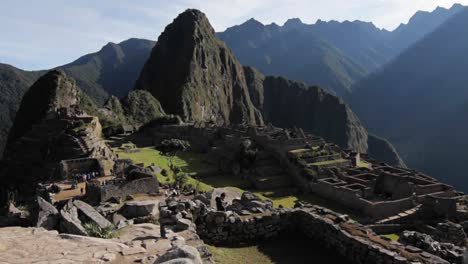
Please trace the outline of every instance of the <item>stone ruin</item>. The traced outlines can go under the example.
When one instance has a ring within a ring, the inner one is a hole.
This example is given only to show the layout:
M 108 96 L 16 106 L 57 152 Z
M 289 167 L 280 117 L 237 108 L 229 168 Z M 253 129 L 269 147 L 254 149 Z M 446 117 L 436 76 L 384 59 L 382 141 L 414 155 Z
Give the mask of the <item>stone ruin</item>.
M 418 248 L 401 244 L 378 235 L 369 228 L 351 220 L 346 215 L 342 215 L 322 207 L 303 204 L 299 204 L 293 209 L 272 208 L 267 201 L 263 201 L 250 193 L 243 193 L 239 201 L 244 210 L 252 207 L 252 203 L 266 209 L 260 214 L 240 215 L 234 211 L 217 211 L 212 209 L 209 204 L 204 203 L 209 201 L 209 196 L 200 195 L 192 200 L 181 200 L 169 199 L 159 203 L 160 221 L 165 227 L 180 232 L 187 230 L 196 230 L 197 234 L 206 242 L 216 245 L 233 245 L 246 244 L 265 239 L 273 239 L 283 233 L 300 233 L 320 243 L 344 256 L 352 263 L 435 263 L 444 264 L 449 262 L 437 256 Z
M 159 193 L 159 183 L 152 169 L 131 164 L 124 168 L 120 174 L 119 172 L 120 177 L 110 180 L 102 182 L 100 181 L 92 181 L 86 185 L 86 193 L 85 200 L 91 204 L 97 205 L 103 202 L 105 202 L 111 199 L 121 199 L 135 194 L 144 193 Z M 115 168 L 115 171 L 117 171 L 122 162 L 117 160 Z M 125 163 L 124 159 L 123 163 Z
M 4 165 L 1 172 L 2 179 L 9 188 L 16 190 L 22 195 L 16 198 L 21 200 L 35 197 L 35 188 L 38 183 L 72 179 L 71 175 L 76 172 L 83 172 L 91 169 L 105 176 L 104 163 L 112 164 L 116 157 L 111 149 L 102 138 L 101 125 L 97 117 L 90 116 L 77 108 L 76 104 L 69 107 L 56 109 L 50 112 L 46 117 L 31 125 L 30 129 L 23 135 L 11 143 L 5 154 Z M 16 175 L 12 179 L 10 175 Z

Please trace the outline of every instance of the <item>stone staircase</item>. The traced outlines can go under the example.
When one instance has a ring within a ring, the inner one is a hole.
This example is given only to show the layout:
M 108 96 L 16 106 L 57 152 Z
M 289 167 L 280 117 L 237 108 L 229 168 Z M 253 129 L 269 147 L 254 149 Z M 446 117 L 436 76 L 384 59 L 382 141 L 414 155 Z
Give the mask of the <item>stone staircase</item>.
M 402 212 L 396 215 L 377 221 L 376 224 L 392 224 L 401 223 L 408 219 L 413 218 L 414 218 L 421 208 L 421 205 L 418 205 L 418 206 Z

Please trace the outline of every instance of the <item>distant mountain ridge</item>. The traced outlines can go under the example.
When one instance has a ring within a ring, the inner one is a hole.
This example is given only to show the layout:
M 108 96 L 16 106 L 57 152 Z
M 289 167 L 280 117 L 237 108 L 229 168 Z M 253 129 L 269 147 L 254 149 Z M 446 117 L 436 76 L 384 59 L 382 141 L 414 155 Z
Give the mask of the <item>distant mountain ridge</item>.
M 319 85 L 341 96 L 346 97 L 352 93 L 352 84 L 388 63 L 408 47 L 432 31 L 461 10 L 463 6 L 457 4 L 449 9 L 438 8 L 432 12 L 418 12 L 409 20 L 408 24 L 402 24 L 393 32 L 377 28 L 374 24 L 360 21 L 346 21 L 342 22 L 332 21 L 326 22 L 319 20 L 314 24 L 305 24 L 299 19 L 289 19 L 282 27 L 275 24 L 264 25 L 256 20 L 251 19 L 240 25 L 229 28 L 225 31 L 218 34 L 230 47 L 243 64 L 255 67 L 265 74 L 282 75 L 289 78 L 305 81 L 306 83 Z

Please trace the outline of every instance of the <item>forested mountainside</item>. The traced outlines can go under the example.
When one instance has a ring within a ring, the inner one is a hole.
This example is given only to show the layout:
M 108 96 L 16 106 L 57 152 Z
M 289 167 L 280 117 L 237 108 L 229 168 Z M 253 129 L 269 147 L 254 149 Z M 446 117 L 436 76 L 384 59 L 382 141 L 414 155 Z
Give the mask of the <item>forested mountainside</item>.
M 466 109 L 468 94 L 468 56 L 468 30 L 466 26 L 468 22 L 468 9 L 464 9 L 428 35 L 413 45 L 384 68 L 355 85 L 351 101 L 352 105 L 369 129 L 387 138 L 394 143 L 409 165 L 426 171 L 451 183 L 456 183 L 461 175 L 449 173 L 446 167 L 451 167 L 450 171 L 460 171 L 466 164 L 461 158 L 464 152 L 463 146 L 467 141 L 466 137 L 454 136 L 464 129 L 464 121 L 459 118 Z M 450 153 L 446 153 L 449 148 L 453 149 Z

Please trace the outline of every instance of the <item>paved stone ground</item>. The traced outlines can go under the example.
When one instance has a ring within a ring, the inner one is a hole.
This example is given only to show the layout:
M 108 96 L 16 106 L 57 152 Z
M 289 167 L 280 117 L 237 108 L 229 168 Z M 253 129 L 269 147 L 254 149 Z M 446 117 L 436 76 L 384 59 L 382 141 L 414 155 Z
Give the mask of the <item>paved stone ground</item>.
M 41 228 L 26 228 L 16 227 L 0 228 L 0 264 L 21 264 L 32 263 L 43 264 L 48 263 L 52 264 L 99 263 L 110 263 L 114 264 L 127 263 L 153 263 L 157 257 L 163 254 L 174 245 L 178 245 L 185 244 L 186 239 L 178 234 L 168 231 L 168 239 L 160 239 L 159 226 L 151 224 L 141 224 L 128 227 L 119 232 L 118 236 L 111 240 L 100 239 L 66 234 L 59 234 L 55 231 L 48 231 Z

